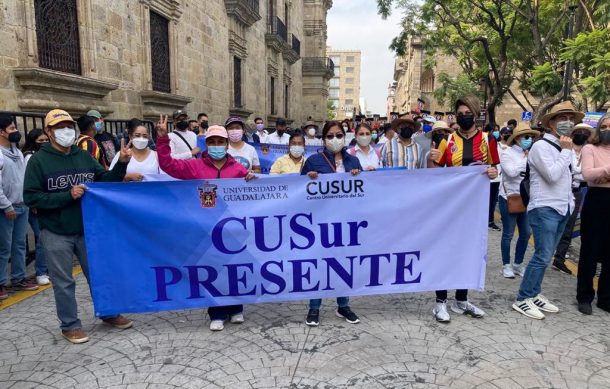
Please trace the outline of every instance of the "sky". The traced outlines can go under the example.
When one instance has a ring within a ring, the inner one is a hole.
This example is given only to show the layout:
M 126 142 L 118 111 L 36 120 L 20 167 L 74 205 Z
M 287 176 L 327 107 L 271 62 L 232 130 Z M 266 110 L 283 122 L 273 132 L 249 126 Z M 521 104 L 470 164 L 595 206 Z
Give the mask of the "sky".
M 361 98 L 365 98 L 368 106 L 368 110 L 385 116 L 387 101 L 387 92 L 389 83 L 393 81 L 394 55 L 388 48 L 392 39 L 400 33 L 400 11 L 395 10 L 390 18 L 383 20 L 377 13 L 376 0 L 334 0 L 327 17 L 328 33 L 327 44 L 334 49 L 343 50 L 362 50 L 361 79 Z

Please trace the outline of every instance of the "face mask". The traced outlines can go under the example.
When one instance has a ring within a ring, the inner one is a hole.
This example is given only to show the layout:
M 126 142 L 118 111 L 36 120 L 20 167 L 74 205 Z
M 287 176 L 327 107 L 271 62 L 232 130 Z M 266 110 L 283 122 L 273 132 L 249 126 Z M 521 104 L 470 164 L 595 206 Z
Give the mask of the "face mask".
M 285 132 L 285 130 L 278 130 L 280 129 L 276 130 L 277 133 L 279 137 L 282 137 Z
M 443 139 L 447 139 L 447 137 L 445 134 L 437 133 L 432 135 L 432 140 L 436 146 L 437 147 L 439 146 Z
M 599 138 L 600 142 L 605 145 L 606 145 L 610 144 L 610 131 L 600 131 Z
M 104 130 L 103 123 L 101 122 L 95 122 L 96 133 L 99 134 L 101 134 Z
M 423 131 L 426 133 L 432 130 L 432 125 L 424 124 L 423 127 Z
M 187 130 L 189 126 L 188 122 L 183 120 L 183 121 L 178 122 L 176 123 L 176 127 L 179 131 L 183 131 Z
M 347 132 L 348 130 L 348 126 L 344 126 L 346 125 L 342 126 L 344 131 Z
M 569 136 L 573 130 L 574 124 L 573 122 L 568 120 L 569 121 L 561 121 L 557 122 L 557 133 L 564 136 Z
M 573 143 L 576 145 L 580 146 L 584 145 L 587 141 L 589 137 L 589 135 L 581 133 L 579 133 L 573 135 Z
M 9 134 L 8 139 L 8 141 L 12 143 L 17 144 L 20 142 L 21 138 L 21 133 L 18 131 L 17 131 Z
M 412 136 L 414 132 L 414 130 L 408 127 L 404 128 L 402 128 L 400 134 L 401 138 L 406 139 L 410 139 Z
M 533 141 L 531 138 L 527 139 L 524 138 L 520 140 L 520 147 L 524 150 L 529 150 L 531 147 L 533 143 Z
M 372 133 L 371 137 L 373 141 L 377 140 L 378 138 L 378 134 L 376 133 Z
M 474 117 L 473 115 L 458 115 L 456 121 L 457 123 L 463 131 L 467 131 L 471 129 L 473 126 L 475 122 Z
M 137 137 L 139 138 L 136 138 L 132 139 L 132 144 L 136 149 L 141 150 L 145 149 L 148 145 L 149 142 L 147 138 Z
M 330 140 L 326 140 L 326 147 L 330 152 L 335 153 L 341 151 L 344 146 L 344 138 L 340 139 L 339 139 L 335 137 L 336 138 L 334 138 Z
M 58 129 L 54 130 L 55 139 L 58 144 L 63 147 L 69 147 L 73 145 L 76 137 L 75 134 L 75 130 L 71 128 L 65 127 L 67 128 Z
M 290 150 L 290 154 L 295 158 L 299 158 L 304 154 L 304 150 L 305 151 L 303 146 L 291 146 L 289 150 Z
M 265 130 L 264 129 L 264 124 L 262 123 L 258 123 L 260 124 L 256 124 L 256 130 L 261 131 Z
M 358 135 L 357 140 L 358 145 L 365 147 L 369 145 L 371 143 L 372 137 L 373 136 L 359 136 Z
M 234 143 L 236 143 L 242 140 L 243 135 L 243 131 L 241 130 L 229 130 L 228 132 L 229 140 Z
M 492 134 L 495 139 L 498 140 L 500 139 L 500 135 L 499 131 L 493 131 Z
M 505 141 L 506 141 L 510 138 L 510 134 L 505 134 L 507 135 L 503 135 L 502 139 Z
M 209 124 L 207 120 L 202 120 L 200 124 L 201 128 L 206 129 L 209 127 Z
M 314 137 L 316 134 L 316 129 L 314 128 L 309 128 L 307 132 L 310 137 Z
M 208 146 L 208 153 L 211 158 L 215 160 L 222 160 L 226 155 L 227 151 L 225 146 Z

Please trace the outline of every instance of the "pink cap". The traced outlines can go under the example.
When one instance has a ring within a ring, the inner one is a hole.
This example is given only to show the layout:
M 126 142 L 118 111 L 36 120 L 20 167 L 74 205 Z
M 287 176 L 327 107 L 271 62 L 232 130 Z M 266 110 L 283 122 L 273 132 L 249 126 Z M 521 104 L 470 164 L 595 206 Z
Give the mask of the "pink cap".
M 215 137 L 215 136 L 220 137 L 227 139 L 228 139 L 228 135 L 227 131 L 224 127 L 217 125 L 213 125 L 208 128 L 205 134 L 206 138 Z

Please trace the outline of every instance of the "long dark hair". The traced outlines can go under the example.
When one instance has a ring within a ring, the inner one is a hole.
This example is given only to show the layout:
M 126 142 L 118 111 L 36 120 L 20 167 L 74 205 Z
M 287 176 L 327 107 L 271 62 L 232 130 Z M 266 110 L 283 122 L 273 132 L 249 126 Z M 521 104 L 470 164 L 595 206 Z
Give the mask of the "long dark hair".
M 24 146 L 22 148 L 22 153 L 33 153 L 39 150 L 39 146 L 36 141 L 38 137 L 45 134 L 41 128 L 35 128 L 27 133 Z
M 328 133 L 330 129 L 336 126 L 340 129 L 341 132 L 345 135 L 346 133 L 342 126 L 342 123 L 341 123 L 337 121 L 329 121 L 325 123 L 325 124 L 322 131 L 322 138 L 325 140 Z
M 128 136 L 131 137 L 137 128 L 143 125 L 142 121 L 136 118 L 132 118 L 132 119 L 128 121 L 126 126 L 127 130 Z

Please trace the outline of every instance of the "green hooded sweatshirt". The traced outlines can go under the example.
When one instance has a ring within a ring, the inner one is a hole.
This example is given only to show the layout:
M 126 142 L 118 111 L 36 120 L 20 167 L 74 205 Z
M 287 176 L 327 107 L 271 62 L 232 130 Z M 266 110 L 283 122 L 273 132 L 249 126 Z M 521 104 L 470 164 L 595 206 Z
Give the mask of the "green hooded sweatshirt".
M 65 235 L 78 235 L 83 234 L 83 225 L 80 199 L 74 200 L 69 192 L 73 186 L 97 181 L 106 182 L 121 182 L 126 174 L 127 163 L 118 162 L 111 171 L 107 171 L 85 151 L 73 145 L 69 153 L 65 154 L 55 149 L 48 143 L 42 146 L 40 150 L 33 155 L 27 165 L 24 184 L 24 202 L 31 208 L 36 208 L 40 227 L 56 234 Z

